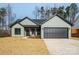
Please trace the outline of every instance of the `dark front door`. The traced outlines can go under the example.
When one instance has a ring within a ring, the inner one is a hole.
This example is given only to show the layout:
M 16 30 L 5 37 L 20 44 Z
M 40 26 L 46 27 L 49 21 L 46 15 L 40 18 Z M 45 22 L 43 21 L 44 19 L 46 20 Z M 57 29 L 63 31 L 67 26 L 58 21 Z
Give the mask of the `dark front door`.
M 30 32 L 29 29 L 24 30 L 26 31 L 26 36 L 30 36 Z
M 46 27 L 48 28 L 44 28 L 44 38 L 68 38 L 68 28 L 64 28 L 56 27 L 57 28 L 50 27 Z

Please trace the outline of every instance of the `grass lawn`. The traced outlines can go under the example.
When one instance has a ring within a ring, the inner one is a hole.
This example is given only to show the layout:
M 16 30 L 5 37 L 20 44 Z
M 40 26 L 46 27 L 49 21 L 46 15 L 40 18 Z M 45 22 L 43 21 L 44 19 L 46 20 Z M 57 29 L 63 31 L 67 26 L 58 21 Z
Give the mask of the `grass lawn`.
M 79 40 L 79 37 L 73 37 L 70 39 Z
M 5 54 L 10 55 L 18 55 L 16 54 L 21 55 L 23 54 L 24 55 L 26 54 L 31 55 L 29 54 L 34 55 L 42 55 L 46 54 L 44 55 L 48 54 L 48 51 L 42 39 L 33 39 L 31 38 L 27 39 L 29 38 L 19 37 L 3 37 L 5 38 L 0 38 L 0 54 L 3 55 L 7 55 Z

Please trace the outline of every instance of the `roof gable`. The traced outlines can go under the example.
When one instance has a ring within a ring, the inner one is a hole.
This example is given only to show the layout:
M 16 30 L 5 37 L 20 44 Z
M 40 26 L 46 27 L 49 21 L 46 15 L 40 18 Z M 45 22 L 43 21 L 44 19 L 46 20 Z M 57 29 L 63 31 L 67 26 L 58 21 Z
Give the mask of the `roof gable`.
M 30 18 L 26 17 L 25 18 L 16 20 L 15 22 L 10 25 L 10 27 L 11 27 L 17 23 L 20 23 L 22 26 L 23 24 L 21 24 L 22 21 L 26 20 L 30 20 L 28 21 L 35 25 L 37 24 L 33 22 Z M 28 26 L 30 24 L 29 22 Z
M 73 26 L 73 24 L 68 21 L 64 19 L 60 16 L 58 15 L 54 15 L 54 16 L 45 21 L 43 24 L 48 21 L 55 17 L 56 16 L 65 22 L 71 26 Z
M 13 24 L 10 25 L 11 28 L 13 25 L 15 25 L 16 23 L 20 23 L 20 24 L 25 26 L 25 25 L 41 25 L 53 18 L 56 16 L 58 17 L 65 22 L 70 25 L 73 26 L 73 24 L 71 24 L 70 22 L 64 19 L 58 15 L 55 15 L 47 20 L 47 19 L 30 19 L 30 18 L 26 17 L 22 19 L 19 19 L 14 22 Z M 24 21 L 24 20 L 28 20 L 28 21 Z M 26 24 L 26 22 L 29 24 Z M 24 21 L 24 22 L 23 21 Z M 28 21 L 29 21 L 29 22 Z M 23 23 L 22 23 L 23 22 Z
M 66 22 L 68 24 L 72 26 L 74 25 L 68 21 L 67 20 L 62 18 L 61 16 L 57 15 L 55 16 L 57 16 L 62 20 Z
M 15 28 L 17 27 L 18 28 L 23 28 L 23 26 L 18 23 L 17 23 L 12 27 Z
M 20 24 L 25 25 L 36 25 L 36 23 L 35 23 L 29 19 L 27 18 L 23 19 L 25 20 L 20 21 Z

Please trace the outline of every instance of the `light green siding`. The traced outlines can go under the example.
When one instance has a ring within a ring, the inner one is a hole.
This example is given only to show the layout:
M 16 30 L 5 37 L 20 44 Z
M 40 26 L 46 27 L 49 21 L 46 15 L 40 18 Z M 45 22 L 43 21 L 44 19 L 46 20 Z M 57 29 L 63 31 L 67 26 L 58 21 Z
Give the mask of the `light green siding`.
M 15 24 L 12 28 L 11 33 L 12 31 L 11 35 L 12 33 L 12 36 L 24 36 L 24 27 L 23 27 L 19 24 Z M 21 35 L 15 35 L 15 28 L 20 28 L 21 30 Z
M 28 19 L 26 19 L 20 22 L 22 25 L 37 25 Z

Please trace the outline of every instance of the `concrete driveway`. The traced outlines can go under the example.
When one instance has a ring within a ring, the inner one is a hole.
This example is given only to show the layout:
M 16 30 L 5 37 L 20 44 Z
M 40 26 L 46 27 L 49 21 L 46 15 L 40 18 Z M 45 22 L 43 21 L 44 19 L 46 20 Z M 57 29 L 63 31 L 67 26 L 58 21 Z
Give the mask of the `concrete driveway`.
M 49 51 L 49 54 L 53 54 L 56 55 L 54 54 L 59 55 L 75 55 L 79 54 L 79 41 L 78 40 L 66 39 L 44 39 L 44 41 Z

